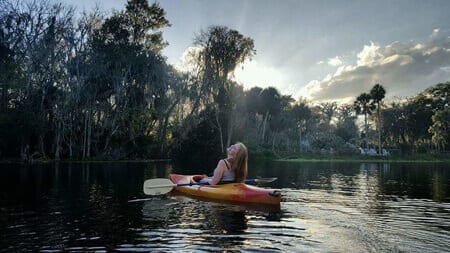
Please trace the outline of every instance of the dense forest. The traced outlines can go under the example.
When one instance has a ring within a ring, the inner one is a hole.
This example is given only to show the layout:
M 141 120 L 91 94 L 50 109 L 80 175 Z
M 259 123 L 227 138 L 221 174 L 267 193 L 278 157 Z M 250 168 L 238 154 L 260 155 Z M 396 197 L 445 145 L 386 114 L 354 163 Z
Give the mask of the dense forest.
M 232 79 L 235 68 L 256 54 L 255 42 L 238 31 L 222 26 L 212 26 L 198 32 L 191 44 L 200 50 L 191 53 L 189 71 L 181 71 L 168 63 L 161 51 L 168 45 L 163 36 L 163 29 L 171 25 L 164 10 L 156 3 L 150 4 L 145 0 L 129 0 L 123 10 L 105 14 L 96 9 L 80 14 L 67 5 L 42 0 L 26 1 L 5 1 L 0 2 L 0 158 L 28 161 L 39 159 L 86 159 L 149 159 L 170 158 L 182 161 L 193 160 L 214 161 L 224 153 L 224 148 L 231 143 L 241 141 L 248 145 L 251 155 L 291 157 L 323 153 L 349 155 L 357 154 L 359 148 L 372 148 L 380 153 L 385 149 L 396 155 L 408 155 L 420 153 L 434 154 L 444 152 L 450 148 L 450 82 L 435 84 L 414 97 L 385 101 L 388 84 L 373 84 L 372 90 L 360 94 L 351 105 L 331 102 L 317 104 L 303 99 L 297 100 L 288 95 L 283 95 L 275 88 L 253 88 L 246 90 Z

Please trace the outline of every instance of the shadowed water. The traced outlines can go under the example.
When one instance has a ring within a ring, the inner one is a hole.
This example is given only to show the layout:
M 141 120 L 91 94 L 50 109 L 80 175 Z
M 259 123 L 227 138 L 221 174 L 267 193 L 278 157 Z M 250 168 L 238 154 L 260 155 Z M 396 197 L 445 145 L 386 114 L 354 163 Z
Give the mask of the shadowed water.
M 145 196 L 142 192 L 142 184 L 146 179 L 165 177 L 171 172 L 184 173 L 206 173 L 210 171 L 173 168 L 169 163 L 56 163 L 28 166 L 13 164 L 0 164 L 0 252 L 35 251 L 51 252 L 64 251 L 131 251 L 196 252 L 227 251 L 262 252 L 378 252 L 382 251 L 431 252 L 446 252 L 450 244 L 450 168 L 445 164 L 292 163 L 258 161 L 250 164 L 250 177 L 278 177 L 278 181 L 262 187 L 282 189 L 283 199 L 280 207 L 238 205 L 210 202 L 170 194 L 156 197 Z

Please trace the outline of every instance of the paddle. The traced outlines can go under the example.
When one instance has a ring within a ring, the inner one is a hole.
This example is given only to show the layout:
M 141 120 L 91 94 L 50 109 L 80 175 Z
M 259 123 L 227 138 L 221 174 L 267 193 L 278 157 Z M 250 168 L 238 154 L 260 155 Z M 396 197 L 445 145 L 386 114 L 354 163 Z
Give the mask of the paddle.
M 168 179 L 162 178 L 158 178 L 154 179 L 150 179 L 145 181 L 143 187 L 144 194 L 149 195 L 160 195 L 165 194 L 169 192 L 175 187 L 189 186 L 196 185 L 208 185 L 208 183 L 199 183 L 201 182 L 189 183 L 175 184 Z M 245 180 L 245 183 L 269 183 L 274 181 L 278 178 L 260 178 L 258 179 L 249 179 Z
M 149 195 L 160 195 L 165 194 L 171 191 L 174 187 L 181 186 L 202 185 L 206 185 L 209 183 L 192 183 L 176 184 L 172 183 L 169 179 L 159 178 L 155 179 L 150 179 L 145 181 L 144 184 L 143 188 L 144 194 Z
M 275 177 L 271 177 L 273 178 L 261 178 L 251 179 L 247 179 L 246 178 L 245 183 L 249 184 L 260 183 L 269 183 L 274 181 L 278 179 Z

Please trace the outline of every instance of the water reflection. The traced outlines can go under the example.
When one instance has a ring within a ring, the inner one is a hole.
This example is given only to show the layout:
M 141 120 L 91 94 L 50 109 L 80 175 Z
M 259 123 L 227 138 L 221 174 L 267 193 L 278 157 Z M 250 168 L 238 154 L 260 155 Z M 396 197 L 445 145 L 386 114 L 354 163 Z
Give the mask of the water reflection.
M 448 188 L 447 169 L 440 167 L 394 165 L 384 164 L 360 164 L 358 172 L 350 163 L 348 170 L 343 164 L 341 169 L 335 170 L 332 165 L 328 169 L 318 168 L 312 172 L 310 168 L 301 168 L 303 176 L 309 173 L 309 180 L 303 188 L 301 182 L 295 182 L 297 186 L 288 190 L 283 205 L 286 209 L 285 216 L 289 218 L 305 217 L 309 220 L 313 220 L 326 227 L 315 232 L 313 237 L 322 244 L 322 248 L 339 249 L 346 251 L 428 251 L 445 252 L 448 246 L 450 231 L 449 227 L 450 215 L 449 197 L 444 189 Z M 298 206 L 298 201 L 305 202 L 305 206 Z M 318 165 L 310 164 L 311 168 Z
M 142 224 L 140 211 L 124 205 L 130 199 L 136 197 L 136 193 L 141 191 L 145 173 L 156 171 L 163 174 L 167 164 L 141 164 L 133 163 L 129 164 L 113 163 L 52 163 L 28 166 L 9 164 L 0 164 L 0 240 L 0 251 L 12 252 L 23 251 L 54 250 L 76 250 L 80 251 L 110 249 L 120 242 L 134 239 L 134 235 L 127 231 L 128 226 Z
M 261 161 L 251 161 L 249 178 L 278 176 L 278 181 L 262 187 L 280 188 L 283 192 L 283 202 L 276 210 L 269 210 L 258 205 L 236 205 L 228 203 L 219 203 L 173 195 L 164 195 L 150 198 L 142 194 L 142 184 L 146 179 L 165 177 L 172 171 L 188 173 L 167 163 L 60 163 L 28 166 L 8 164 L 0 164 L 0 251 L 10 252 L 25 251 L 157 251 L 242 251 L 323 252 L 423 251 L 446 252 L 450 243 L 450 226 L 449 167 L 444 164 L 304 163 L 296 164 Z
M 255 240 L 263 240 L 260 234 L 264 227 L 268 228 L 267 233 L 273 232 L 273 228 L 266 225 L 268 221 L 280 220 L 281 214 L 279 207 L 260 207 L 219 202 L 209 202 L 180 195 L 171 195 L 168 197 L 163 197 L 146 200 L 142 206 L 142 211 L 144 218 L 146 224 L 141 232 L 139 247 L 149 250 L 168 250 L 183 249 L 213 251 L 225 249 L 239 249 L 243 247 L 249 247 L 249 244 L 253 244 Z M 254 244 L 255 250 L 259 248 L 259 244 Z M 129 250 L 131 245 L 127 245 Z M 248 225 L 250 221 L 252 225 Z

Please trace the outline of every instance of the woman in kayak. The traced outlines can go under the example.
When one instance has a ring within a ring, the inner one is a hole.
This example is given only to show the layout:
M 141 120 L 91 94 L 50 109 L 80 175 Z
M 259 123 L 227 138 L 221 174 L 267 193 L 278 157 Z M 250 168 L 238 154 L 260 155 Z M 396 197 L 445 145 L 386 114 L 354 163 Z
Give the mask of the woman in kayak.
M 243 183 L 247 177 L 248 165 L 248 154 L 247 147 L 243 143 L 237 142 L 239 143 L 234 144 L 227 148 L 227 158 L 219 161 L 215 170 L 212 178 L 208 178 L 206 175 L 194 177 L 195 182 L 196 181 L 200 180 L 200 182 L 207 182 L 211 185 L 216 185 L 222 181 L 231 182 Z

